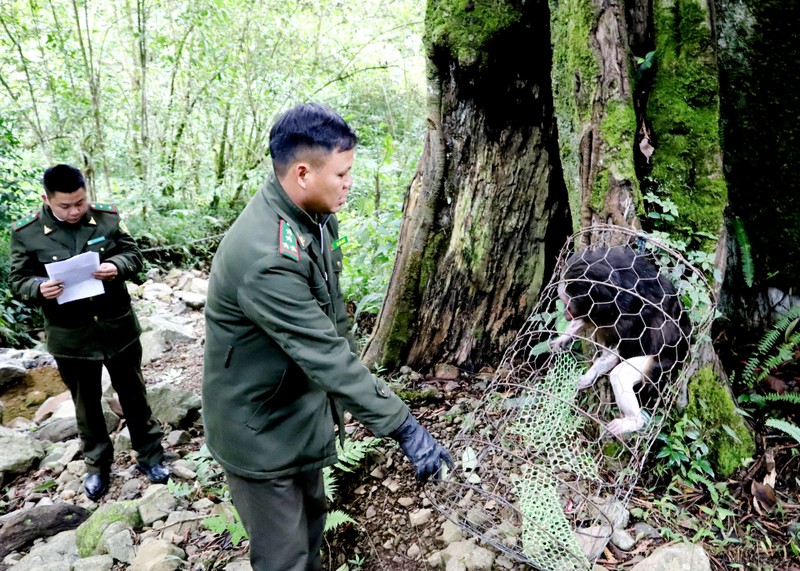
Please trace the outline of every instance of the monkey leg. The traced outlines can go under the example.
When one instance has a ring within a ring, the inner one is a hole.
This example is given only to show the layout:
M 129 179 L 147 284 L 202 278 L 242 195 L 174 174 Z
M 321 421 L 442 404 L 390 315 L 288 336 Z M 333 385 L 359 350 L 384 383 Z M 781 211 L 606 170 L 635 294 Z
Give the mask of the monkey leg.
M 652 357 L 645 356 L 641 357 L 634 357 L 623 361 L 612 370 L 609 377 L 618 407 L 624 417 L 611 421 L 607 427 L 608 431 L 615 435 L 636 431 L 642 428 L 644 421 L 634 386 L 639 383 L 652 366 Z
M 619 357 L 614 353 L 608 349 L 604 349 L 602 354 L 592 365 L 589 370 L 580 377 L 577 387 L 580 391 L 593 385 L 600 376 L 604 375 L 613 369 L 619 362 Z

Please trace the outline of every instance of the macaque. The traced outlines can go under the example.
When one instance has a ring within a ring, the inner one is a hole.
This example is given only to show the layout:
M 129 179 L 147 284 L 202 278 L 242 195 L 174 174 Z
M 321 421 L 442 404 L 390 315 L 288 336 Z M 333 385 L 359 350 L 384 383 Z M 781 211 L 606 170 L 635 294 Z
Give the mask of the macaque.
M 674 286 L 645 256 L 637 254 L 627 246 L 589 249 L 572 255 L 567 260 L 558 289 L 558 294 L 565 307 L 565 316 L 569 323 L 564 333 L 550 342 L 551 351 L 567 350 L 577 335 L 592 340 L 602 348 L 601 354 L 579 380 L 578 389 L 585 389 L 593 385 L 601 375 L 608 374 L 617 405 L 623 416 L 608 423 L 607 429 L 614 435 L 640 430 L 645 422 L 634 386 L 644 381 L 650 383 L 659 390 L 662 377 L 669 375 L 676 363 L 684 358 L 688 350 L 691 325 Z

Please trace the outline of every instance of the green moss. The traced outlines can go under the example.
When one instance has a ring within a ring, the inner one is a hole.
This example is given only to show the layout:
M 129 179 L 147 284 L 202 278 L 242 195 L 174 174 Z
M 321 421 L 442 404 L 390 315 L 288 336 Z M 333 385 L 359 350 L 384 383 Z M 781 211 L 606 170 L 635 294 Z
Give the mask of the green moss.
M 133 529 L 141 528 L 143 524 L 138 508 L 138 501 L 120 501 L 102 505 L 84 522 L 76 529 L 76 541 L 80 557 L 87 557 L 91 555 L 102 537 L 103 532 L 113 523 L 118 521 Z
M 419 404 L 441 400 L 441 395 L 436 389 L 430 388 L 418 390 L 409 389 L 403 390 L 403 389 L 395 391 L 398 397 L 408 404 Z
M 465 66 L 476 64 L 486 44 L 500 32 L 520 20 L 521 13 L 511 2 L 500 0 L 441 0 L 428 2 L 427 7 L 425 27 L 426 31 L 424 40 L 427 45 L 446 47 L 460 65 Z
M 689 383 L 689 402 L 686 409 L 686 415 L 699 421 L 704 433 L 708 435 L 707 442 L 711 452 L 710 462 L 718 476 L 728 477 L 747 459 L 752 457 L 755 452 L 755 442 L 752 434 L 740 415 L 736 411 L 731 395 L 710 367 L 705 367 L 696 373 Z
M 669 5 L 661 4 L 655 10 L 656 44 L 656 73 L 648 107 L 655 147 L 651 177 L 655 194 L 669 198 L 677 205 L 679 215 L 672 232 L 689 237 L 698 232 L 717 234 L 721 228 L 724 208 L 727 202 L 727 187 L 722 174 L 719 132 L 719 83 L 712 39 L 705 10 L 694 0 L 677 0 Z M 700 246 L 707 251 L 715 250 L 716 241 L 707 239 Z
M 582 193 L 580 178 L 580 154 L 579 147 L 584 125 L 591 120 L 592 104 L 599 85 L 600 66 L 589 42 L 596 18 L 595 6 L 591 0 L 550 0 L 551 42 L 553 46 L 552 85 L 555 115 L 557 119 L 560 147 L 560 153 L 573 221 L 573 225 L 576 229 L 580 227 L 581 197 Z

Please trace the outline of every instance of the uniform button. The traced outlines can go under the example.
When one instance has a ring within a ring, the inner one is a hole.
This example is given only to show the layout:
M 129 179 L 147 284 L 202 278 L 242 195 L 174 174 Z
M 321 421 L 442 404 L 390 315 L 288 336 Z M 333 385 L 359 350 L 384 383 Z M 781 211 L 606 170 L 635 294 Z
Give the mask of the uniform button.
M 102 252 L 104 252 L 104 247 L 101 247 L 100 250 Z
M 98 316 L 94 316 L 94 319 L 97 323 L 99 320 Z
M 52 258 L 53 260 L 57 260 L 58 258 L 57 256 L 53 256 Z

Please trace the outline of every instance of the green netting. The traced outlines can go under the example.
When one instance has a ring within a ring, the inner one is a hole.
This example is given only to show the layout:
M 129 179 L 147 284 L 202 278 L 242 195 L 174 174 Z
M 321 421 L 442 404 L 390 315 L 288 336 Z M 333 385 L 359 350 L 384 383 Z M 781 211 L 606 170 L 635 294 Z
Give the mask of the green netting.
M 577 542 L 569 521 L 565 515 L 557 487 L 557 481 L 548 473 L 535 466 L 530 466 L 525 469 L 521 478 L 515 486 L 519 499 L 519 508 L 524 517 L 522 527 L 522 551 L 534 563 L 545 569 L 556 571 L 584 571 L 591 566 Z
M 524 400 L 516 420 L 509 428 L 508 434 L 518 436 L 520 440 L 518 445 L 525 447 L 543 463 L 554 469 L 567 470 L 582 478 L 599 479 L 598 468 L 593 458 L 582 445 L 580 433 L 583 417 L 577 413 L 576 402 L 578 395 L 577 384 L 582 371 L 578 362 L 570 354 L 556 354 L 545 377 L 534 382 Z

